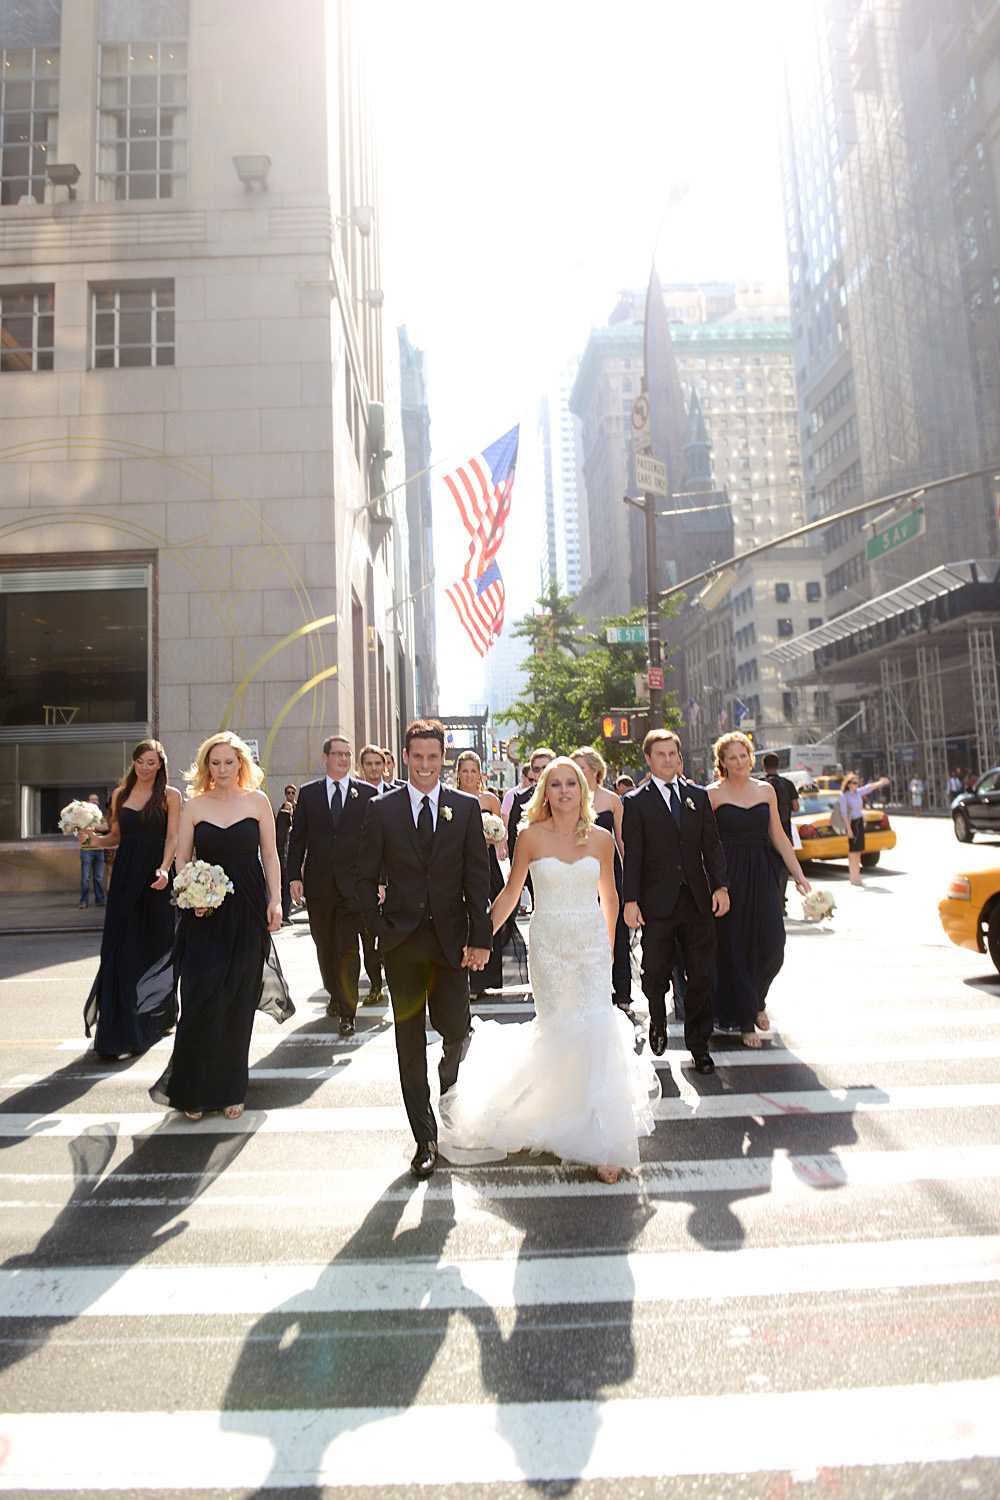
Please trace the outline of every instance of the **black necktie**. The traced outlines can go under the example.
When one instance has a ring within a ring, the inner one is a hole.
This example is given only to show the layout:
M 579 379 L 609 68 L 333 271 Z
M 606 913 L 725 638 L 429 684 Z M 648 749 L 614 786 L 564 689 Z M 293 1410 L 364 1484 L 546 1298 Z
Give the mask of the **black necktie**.
M 434 830 L 434 824 L 429 795 L 424 794 L 417 820 L 417 831 L 420 842 L 425 854 L 429 855 L 433 844 Z
M 676 782 L 671 782 L 668 787 L 670 812 L 679 830 L 681 822 L 681 807 L 679 793 Z
M 343 797 L 340 783 L 338 782 L 335 786 L 334 792 L 330 802 L 330 810 L 332 822 L 335 830 L 338 828 L 343 808 Z

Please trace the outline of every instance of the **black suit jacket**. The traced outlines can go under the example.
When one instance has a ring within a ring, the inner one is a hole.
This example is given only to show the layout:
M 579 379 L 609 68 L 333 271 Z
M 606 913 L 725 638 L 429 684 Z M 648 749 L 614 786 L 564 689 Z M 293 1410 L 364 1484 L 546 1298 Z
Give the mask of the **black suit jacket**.
M 342 900 L 354 905 L 357 901 L 356 875 L 365 808 L 376 796 L 375 788 L 365 781 L 351 777 L 346 800 L 337 830 L 332 826 L 325 778 L 303 785 L 297 799 L 288 846 L 287 872 L 289 882 L 303 880 L 307 903 L 311 906 Z
M 512 801 L 508 818 L 507 849 L 508 858 L 512 867 L 519 822 L 527 806 L 537 787 L 533 784 L 516 790 Z
M 371 800 L 367 808 L 359 860 L 357 886 L 364 925 L 385 951 L 395 948 L 411 934 L 429 911 L 438 938 L 448 960 L 459 968 L 464 946 L 489 949 L 492 942 L 489 893 L 489 862 L 478 798 L 444 786 L 440 788 L 437 825 L 430 857 L 426 858 L 417 834 L 407 785 Z M 379 905 L 378 888 L 381 881 L 387 887 L 384 905 Z
M 681 799 L 681 822 L 679 830 L 659 789 L 652 779 L 623 798 L 623 837 L 624 843 L 623 902 L 638 901 L 645 919 L 669 917 L 674 908 L 682 882 L 687 884 L 701 912 L 710 915 L 712 891 L 727 886 L 726 864 L 714 814 L 706 789 L 682 778 L 678 781 Z

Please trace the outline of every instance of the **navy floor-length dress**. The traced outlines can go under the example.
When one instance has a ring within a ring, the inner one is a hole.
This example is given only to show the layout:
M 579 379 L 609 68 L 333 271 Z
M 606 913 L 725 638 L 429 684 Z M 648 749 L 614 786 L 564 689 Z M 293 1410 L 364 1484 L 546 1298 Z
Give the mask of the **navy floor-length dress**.
M 631 1004 L 632 977 L 630 943 L 630 931 L 625 922 L 623 914 L 622 883 L 623 869 L 616 841 L 614 852 L 614 875 L 619 904 L 619 909 L 615 932 L 612 970 L 613 1002 L 623 1009 Z M 612 809 L 606 808 L 596 815 L 595 823 L 615 837 L 614 814 Z
M 166 816 L 153 810 L 147 820 L 141 811 L 122 806 L 118 814 L 120 838 L 110 880 L 98 972 L 83 1010 L 87 1036 L 96 1026 L 95 1051 L 105 1057 L 144 1052 L 154 1045 L 175 1021 L 173 982 L 169 961 L 174 939 L 175 917 L 168 888 L 158 891 L 151 888 L 163 855 L 166 832 Z
M 200 917 L 186 910 L 181 913 L 174 959 L 180 1010 L 171 1063 L 149 1093 L 155 1102 L 193 1113 L 219 1109 L 245 1102 L 249 1070 L 249 1050 L 255 1012 L 261 1008 L 280 1022 L 295 1013 L 267 925 L 267 889 L 259 854 L 259 826 L 256 818 L 248 816 L 224 829 L 204 819 L 195 826 L 195 857 L 223 867 L 235 887 L 216 910 Z
M 783 865 L 768 836 L 770 813 L 768 804 L 761 802 L 748 809 L 724 802 L 715 809 L 716 823 L 725 854 L 730 898 L 730 911 L 717 921 L 717 977 L 713 992 L 713 1017 L 717 1028 L 753 1032 L 758 1012 L 765 1007 L 768 990 L 783 965 L 785 942 L 780 873 Z

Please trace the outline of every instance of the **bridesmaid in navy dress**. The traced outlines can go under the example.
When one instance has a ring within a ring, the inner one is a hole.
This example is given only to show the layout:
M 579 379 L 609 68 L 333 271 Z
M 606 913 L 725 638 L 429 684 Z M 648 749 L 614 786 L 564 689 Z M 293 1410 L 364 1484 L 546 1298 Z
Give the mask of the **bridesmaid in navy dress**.
M 168 960 L 173 945 L 175 921 L 168 890 L 169 872 L 176 848 L 181 807 L 181 793 L 168 785 L 167 754 L 160 742 L 148 738 L 134 748 L 131 768 L 112 795 L 109 832 L 103 836 L 90 835 L 89 846 L 117 850 L 109 887 L 99 969 L 83 1010 L 87 1036 L 96 1025 L 95 1052 L 106 1060 L 120 1060 L 148 1051 L 175 1022 L 173 987 Z M 80 833 L 79 842 L 87 842 L 87 835 Z
M 207 1110 L 221 1110 L 229 1120 L 242 1115 L 248 1082 L 250 1042 L 256 1010 L 265 1010 L 280 1022 L 294 1013 L 271 937 L 281 927 L 281 883 L 273 814 L 267 797 L 258 789 L 263 777 L 242 740 L 228 731 L 204 741 L 186 778 L 190 793 L 181 815 L 177 846 L 178 870 L 195 857 L 223 867 L 235 888 L 215 911 L 185 910 L 180 916 L 174 964 L 179 994 L 180 1012 L 171 1063 L 149 1093 L 155 1102 L 172 1106 L 196 1121 Z
M 751 777 L 755 753 L 749 738 L 740 732 L 729 732 L 716 741 L 714 748 L 716 779 L 708 788 L 729 873 L 730 911 L 717 921 L 717 977 L 713 992 L 713 1014 L 716 1028 L 740 1031 L 744 1047 L 761 1048 L 758 1032 L 771 1029 L 765 1005 L 769 988 L 783 965 L 785 941 L 780 865 L 784 864 L 801 895 L 811 889 L 779 820 L 774 789 L 766 782 Z
M 501 805 L 499 799 L 488 789 L 483 778 L 481 761 L 477 752 L 467 749 L 458 756 L 455 769 L 455 782 L 458 789 L 476 797 L 480 804 L 482 812 L 501 817 Z M 516 931 L 516 925 L 512 922 L 503 926 L 494 936 L 490 958 L 484 968 L 470 978 L 472 1000 L 478 1000 L 486 990 L 499 991 L 503 989 L 503 949 L 511 939 L 511 930 Z M 490 881 L 489 892 L 491 903 L 503 889 L 505 883 L 499 860 L 499 851 L 496 845 L 488 843 Z

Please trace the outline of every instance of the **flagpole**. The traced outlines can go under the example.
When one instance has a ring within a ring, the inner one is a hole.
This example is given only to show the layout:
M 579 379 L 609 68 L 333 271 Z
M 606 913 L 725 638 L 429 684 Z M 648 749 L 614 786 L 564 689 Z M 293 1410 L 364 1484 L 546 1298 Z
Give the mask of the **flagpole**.
M 655 669 L 662 670 L 662 652 L 660 630 L 660 610 L 656 539 L 656 499 L 651 492 L 645 490 L 643 501 L 645 538 L 647 641 L 648 664 L 651 678 Z M 655 267 L 655 249 L 645 301 L 643 343 L 643 370 L 641 380 L 641 393 L 649 395 L 648 331 L 650 304 L 650 295 Z M 651 680 L 649 687 L 649 729 L 663 728 L 663 687 L 654 687 Z

